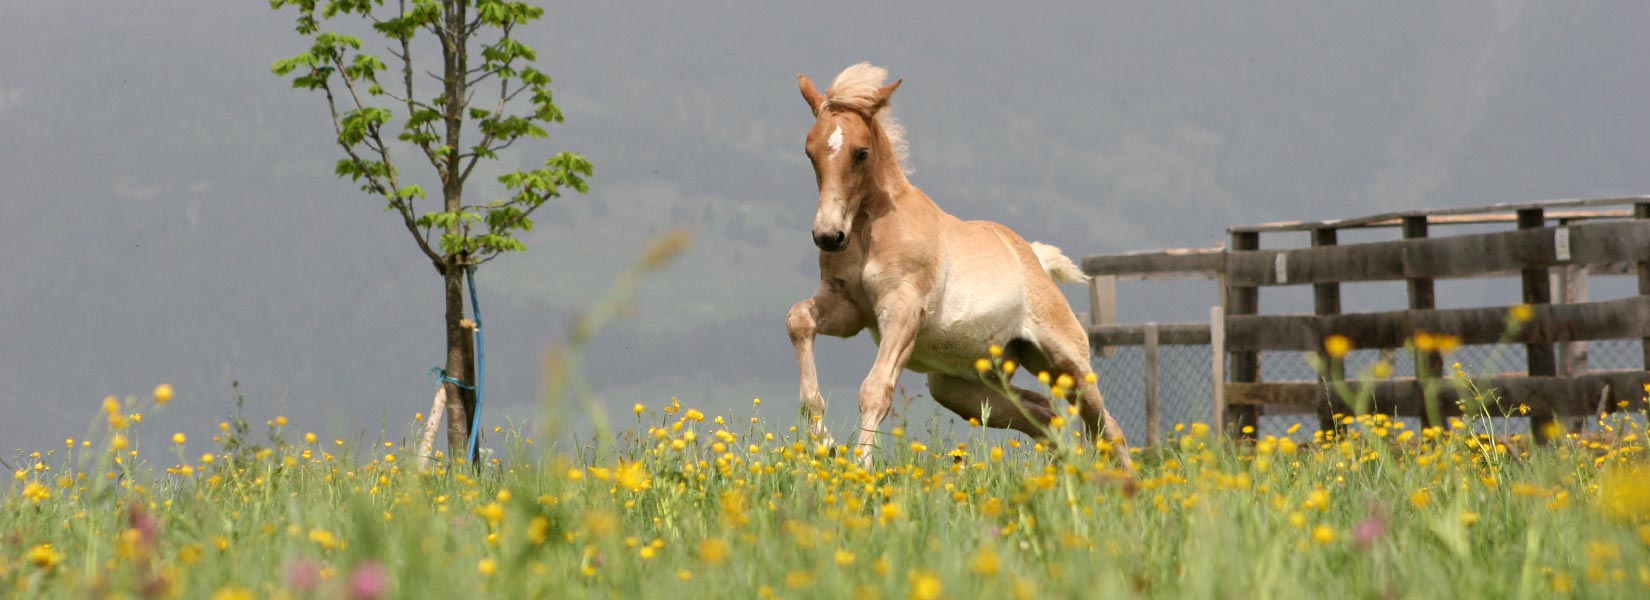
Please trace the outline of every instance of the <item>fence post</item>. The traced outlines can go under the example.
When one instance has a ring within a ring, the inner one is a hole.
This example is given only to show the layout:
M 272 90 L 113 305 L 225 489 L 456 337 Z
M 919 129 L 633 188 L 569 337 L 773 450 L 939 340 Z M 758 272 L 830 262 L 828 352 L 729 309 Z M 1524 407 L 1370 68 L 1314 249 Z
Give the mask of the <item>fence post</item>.
M 1436 308 L 1434 279 L 1427 277 L 1407 279 L 1409 309 L 1417 310 L 1428 310 Z M 1426 351 L 1416 348 L 1414 355 L 1417 379 L 1422 380 L 1422 376 L 1441 379 L 1443 375 L 1443 360 L 1441 354 Z M 1429 237 L 1428 218 L 1424 215 L 1403 217 L 1401 236 L 1405 239 L 1421 239 Z M 1426 406 L 1422 411 L 1423 426 L 1443 426 L 1442 422 L 1434 422 L 1434 407 Z M 1441 401 L 1437 411 L 1440 418 L 1446 410 Z M 1427 382 L 1419 381 L 1424 388 Z
M 1210 338 L 1212 361 L 1212 384 L 1213 425 L 1216 435 L 1223 435 L 1226 418 L 1225 379 L 1226 364 L 1225 355 L 1225 329 L 1224 310 L 1222 306 L 1215 306 L 1210 308 Z
M 1089 283 L 1089 297 L 1090 305 L 1089 318 L 1091 327 L 1116 323 L 1116 277 L 1108 275 L 1090 277 Z M 1099 355 L 1105 357 L 1112 357 L 1116 355 L 1117 350 L 1115 346 L 1107 345 L 1100 348 Z
M 1522 289 L 1524 302 L 1533 305 L 1551 303 L 1551 293 L 1548 268 L 1536 267 L 1522 270 Z M 1556 375 L 1555 357 L 1552 343 L 1527 343 L 1526 347 L 1527 361 L 1527 377 L 1551 377 Z M 1554 407 L 1546 407 L 1536 410 L 1528 416 L 1533 439 L 1538 443 L 1547 443 L 1547 430 L 1554 420 Z M 1517 210 L 1518 229 L 1532 229 L 1545 227 L 1544 210 L 1539 207 Z
M 1639 262 L 1637 266 L 1638 278 L 1638 294 L 1643 295 L 1650 295 L 1650 262 Z M 1634 205 L 1634 219 L 1650 219 L 1650 203 L 1640 202 Z M 1650 370 L 1650 337 L 1641 339 L 1641 347 L 1644 370 Z M 1618 398 L 1630 398 L 1635 396 L 1637 391 L 1629 390 L 1625 392 L 1636 392 L 1632 395 L 1618 391 Z
M 1159 357 L 1159 328 L 1157 322 L 1147 322 L 1144 329 L 1144 396 L 1146 427 L 1146 442 L 1148 446 L 1156 445 L 1159 437 L 1159 384 L 1160 380 Z
M 1247 350 L 1232 353 L 1231 381 L 1235 383 L 1255 383 L 1260 381 L 1259 370 L 1260 357 L 1258 351 Z M 1230 433 L 1244 439 L 1253 439 L 1253 433 L 1258 427 L 1259 406 L 1254 405 L 1242 405 L 1228 408 L 1227 416 L 1231 421 Z M 1258 314 L 1259 288 L 1254 286 L 1231 286 L 1228 296 L 1230 304 L 1225 313 L 1232 316 Z M 1260 232 L 1243 231 L 1232 233 L 1232 251 L 1251 251 L 1259 249 Z M 1249 433 L 1243 433 L 1245 427 L 1251 428 Z
M 1341 313 L 1341 299 L 1339 282 L 1314 284 L 1314 312 L 1318 315 L 1336 315 Z M 1345 379 L 1345 359 L 1330 360 L 1321 338 L 1316 352 L 1328 370 L 1318 375 L 1331 383 Z M 1342 405 L 1332 393 L 1328 393 L 1324 404 L 1319 407 L 1320 430 L 1327 432 L 1341 430 L 1335 418 L 1336 407 Z M 1337 230 L 1331 227 L 1313 228 L 1311 235 L 1311 246 L 1317 248 L 1337 245 Z M 1320 333 L 1326 335 L 1336 333 L 1326 331 Z M 1335 389 L 1331 384 L 1327 389 Z
M 1560 302 L 1567 304 L 1586 302 L 1588 298 L 1588 266 L 1583 264 L 1570 264 L 1553 269 L 1553 281 L 1554 293 Z M 1561 344 L 1559 354 L 1559 374 L 1566 377 L 1575 377 L 1588 371 L 1588 355 L 1589 343 L 1585 341 L 1571 341 Z M 1579 432 L 1585 427 L 1586 415 L 1563 415 L 1559 421 L 1567 432 Z M 1572 219 L 1558 219 L 1559 226 L 1568 226 Z

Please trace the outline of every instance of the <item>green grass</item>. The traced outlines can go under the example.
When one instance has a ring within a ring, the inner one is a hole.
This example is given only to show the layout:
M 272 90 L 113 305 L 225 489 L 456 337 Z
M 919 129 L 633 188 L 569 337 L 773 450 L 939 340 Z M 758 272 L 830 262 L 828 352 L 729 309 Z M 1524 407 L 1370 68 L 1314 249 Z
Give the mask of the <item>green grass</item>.
M 1470 434 L 1474 421 L 1432 439 L 1378 418 L 1367 418 L 1340 441 L 1266 439 L 1249 446 L 1216 441 L 1201 424 L 1185 428 L 1162 447 L 1140 452 L 1138 477 L 1126 481 L 1102 453 L 1071 435 L 1044 449 L 966 430 L 964 439 L 915 439 L 889 431 L 870 472 L 797 438 L 787 420 L 729 414 L 720 421 L 680 407 L 647 408 L 614 443 L 573 452 L 505 431 L 505 450 L 479 467 L 439 463 L 423 471 L 403 442 L 318 440 L 277 419 L 259 436 L 241 421 L 225 423 L 223 436 L 164 448 L 116 448 L 138 428 L 165 427 L 152 398 L 110 404 L 90 439 L 23 458 L 0 512 L 0 587 L 16 597 L 193 597 L 324 598 L 347 596 L 353 580 L 379 568 L 389 597 L 1025 597 L 1627 597 L 1650 583 L 1650 470 L 1643 466 L 1644 441 L 1630 420 L 1612 417 L 1609 440 L 1563 442 L 1524 452 L 1516 439 L 1501 451 Z

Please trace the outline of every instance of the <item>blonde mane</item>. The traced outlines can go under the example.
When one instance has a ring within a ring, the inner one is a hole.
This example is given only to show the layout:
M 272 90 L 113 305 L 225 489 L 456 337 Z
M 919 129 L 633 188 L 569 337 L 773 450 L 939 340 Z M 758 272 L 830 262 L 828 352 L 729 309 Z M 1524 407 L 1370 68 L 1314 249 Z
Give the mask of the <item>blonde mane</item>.
M 875 108 L 877 93 L 887 77 L 887 70 L 866 61 L 846 68 L 832 82 L 819 109 L 822 112 L 830 108 L 835 108 L 867 113 Z M 907 175 L 913 171 L 908 165 L 909 148 L 904 127 L 893 115 L 890 108 L 885 107 L 874 115 L 891 145 L 897 162 Z

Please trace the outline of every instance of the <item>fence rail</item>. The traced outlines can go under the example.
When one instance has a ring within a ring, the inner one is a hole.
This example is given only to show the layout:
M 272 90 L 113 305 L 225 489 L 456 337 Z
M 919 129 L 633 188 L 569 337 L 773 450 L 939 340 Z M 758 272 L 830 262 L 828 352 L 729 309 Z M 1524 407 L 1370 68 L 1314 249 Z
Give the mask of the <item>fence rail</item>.
M 1089 337 L 1101 356 L 1114 356 L 1119 348 L 1145 346 L 1145 392 L 1148 440 L 1156 440 L 1158 391 L 1156 357 L 1159 346 L 1212 346 L 1210 404 L 1218 426 L 1248 434 L 1265 406 L 1267 414 L 1317 412 L 1321 427 L 1335 427 L 1332 415 L 1348 408 L 1325 390 L 1339 382 L 1367 392 L 1380 410 L 1430 419 L 1422 400 L 1429 388 L 1437 391 L 1444 414 L 1455 413 L 1456 389 L 1435 381 L 1401 378 L 1366 382 L 1348 381 L 1341 361 L 1322 361 L 1333 369 L 1311 381 L 1260 381 L 1262 351 L 1324 352 L 1324 340 L 1331 335 L 1347 336 L 1363 349 L 1411 349 L 1416 373 L 1435 377 L 1442 369 L 1442 356 L 1409 345 L 1418 333 L 1447 333 L 1468 345 L 1511 343 L 1523 348 L 1524 373 L 1494 375 L 1478 382 L 1499 392 L 1496 411 L 1526 410 L 1539 440 L 1550 420 L 1617 408 L 1620 401 L 1640 401 L 1650 368 L 1650 195 L 1398 212 L 1334 221 L 1273 223 L 1231 228 L 1231 247 L 1165 250 L 1085 257 L 1081 266 L 1099 282 L 1091 290 L 1091 314 L 1104 315 L 1090 322 Z M 1221 300 L 1208 323 L 1116 324 L 1115 282 L 1209 279 L 1217 285 Z M 1509 306 L 1436 309 L 1434 280 L 1518 276 L 1529 319 L 1508 334 Z M 1408 306 L 1385 311 L 1341 314 L 1341 283 L 1401 281 L 1408 287 Z M 1637 340 L 1644 370 L 1587 372 L 1587 342 L 1603 340 Z M 1313 314 L 1262 314 L 1260 300 L 1262 288 L 1312 285 Z M 1587 275 L 1636 275 L 1639 295 L 1617 300 L 1586 301 Z M 1339 229 L 1399 227 L 1403 239 L 1339 245 Z M 1311 247 L 1262 250 L 1261 234 L 1309 231 Z M 1432 236 L 1432 226 L 1515 223 L 1513 231 Z M 1599 209 L 1627 205 L 1631 209 Z
M 1355 340 L 1359 348 L 1403 348 L 1418 333 L 1448 333 L 1457 337 L 1462 344 L 1492 344 L 1504 341 L 1522 343 L 1553 343 L 1594 340 L 1640 338 L 1650 335 L 1650 296 L 1637 296 L 1618 300 L 1531 306 L 1531 319 L 1509 334 L 1507 322 L 1512 306 L 1462 309 L 1432 309 L 1325 315 L 1268 315 L 1234 316 L 1227 319 L 1227 349 L 1237 351 L 1283 350 L 1314 351 L 1322 348 L 1323 341 L 1328 335 L 1339 334 Z

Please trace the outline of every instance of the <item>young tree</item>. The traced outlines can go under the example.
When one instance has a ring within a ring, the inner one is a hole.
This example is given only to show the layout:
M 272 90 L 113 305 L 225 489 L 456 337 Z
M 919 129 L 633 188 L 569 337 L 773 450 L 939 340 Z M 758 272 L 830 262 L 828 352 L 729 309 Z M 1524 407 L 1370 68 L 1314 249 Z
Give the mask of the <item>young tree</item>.
M 271 9 L 296 8 L 296 31 L 313 41 L 306 51 L 273 64 L 275 74 L 291 78 L 294 87 L 322 91 L 329 109 L 337 143 L 345 155 L 336 163 L 336 174 L 360 182 L 363 191 L 385 202 L 444 281 L 448 439 L 449 455 L 465 452 L 475 405 L 472 331 L 464 318 L 463 277 L 505 252 L 526 250 L 514 233 L 533 229 L 532 214 L 566 187 L 584 193 L 593 166 L 582 156 L 564 151 L 546 161 L 543 168 L 511 172 L 497 178 L 511 194 L 505 199 L 482 202 L 466 199 L 466 185 L 477 164 L 525 138 L 547 138 L 544 126 L 564 118 L 552 99 L 549 76 L 533 67 L 537 52 L 515 37 L 523 26 L 541 17 L 544 9 L 517 0 L 270 0 Z M 438 200 L 429 201 L 425 190 L 405 176 L 402 167 L 422 155 L 441 187 Z M 385 43 L 390 63 L 363 49 L 363 39 L 335 29 L 335 19 L 371 31 Z

